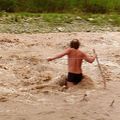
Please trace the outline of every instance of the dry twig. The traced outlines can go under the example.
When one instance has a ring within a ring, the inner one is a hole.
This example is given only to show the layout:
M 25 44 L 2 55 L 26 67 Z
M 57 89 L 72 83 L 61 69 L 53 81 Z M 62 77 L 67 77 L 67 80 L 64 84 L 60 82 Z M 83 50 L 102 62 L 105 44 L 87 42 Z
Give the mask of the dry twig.
M 87 97 L 86 99 L 87 95 L 86 93 L 85 93 L 82 100 L 80 101 L 88 101 Z
M 112 108 L 113 106 L 113 105 L 115 102 L 115 100 L 113 100 L 110 105 Z

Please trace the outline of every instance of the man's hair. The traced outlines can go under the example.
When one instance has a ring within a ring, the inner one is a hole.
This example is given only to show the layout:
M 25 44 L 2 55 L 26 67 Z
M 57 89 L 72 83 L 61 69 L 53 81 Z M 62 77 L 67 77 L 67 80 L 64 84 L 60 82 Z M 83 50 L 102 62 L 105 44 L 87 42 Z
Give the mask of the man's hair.
M 70 43 L 70 47 L 76 49 L 78 49 L 80 45 L 80 43 L 78 39 L 73 39 Z

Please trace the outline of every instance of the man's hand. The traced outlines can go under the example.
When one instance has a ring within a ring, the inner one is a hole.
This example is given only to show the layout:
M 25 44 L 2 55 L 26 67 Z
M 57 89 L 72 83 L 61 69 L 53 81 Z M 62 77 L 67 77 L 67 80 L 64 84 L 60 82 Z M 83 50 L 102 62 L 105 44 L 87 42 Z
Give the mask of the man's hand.
M 53 58 L 47 58 L 47 60 L 48 62 L 53 60 Z

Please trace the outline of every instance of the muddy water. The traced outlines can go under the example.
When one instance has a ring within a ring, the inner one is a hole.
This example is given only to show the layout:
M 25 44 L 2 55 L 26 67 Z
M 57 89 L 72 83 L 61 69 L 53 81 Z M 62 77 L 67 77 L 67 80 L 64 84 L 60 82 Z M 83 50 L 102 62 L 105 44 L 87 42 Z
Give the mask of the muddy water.
M 92 119 L 101 120 L 106 120 L 111 118 L 109 112 L 112 112 L 108 107 L 107 101 L 109 101 L 109 105 L 113 99 L 117 99 L 118 95 L 120 75 L 120 37 L 120 33 L 109 33 L 60 33 L 38 34 L 32 34 L 34 35 L 26 34 L 1 34 L 0 37 L 0 102 L 1 106 L 0 111 L 0 120 L 27 120 L 27 119 L 31 120 L 36 119 L 44 120 L 49 118 L 53 120 L 55 116 L 58 120 L 63 117 L 66 120 L 75 119 L 79 119 L 80 117 L 85 120 L 94 120 Z M 68 90 L 63 89 L 63 85 L 66 78 L 67 72 L 67 58 L 65 57 L 51 62 L 47 62 L 46 58 L 62 51 L 67 47 L 70 41 L 75 38 L 79 39 L 81 43 L 81 49 L 91 55 L 93 54 L 92 49 L 95 47 L 102 70 L 104 77 L 107 82 L 107 86 L 108 90 L 104 91 L 103 88 L 103 79 L 101 75 L 96 60 L 93 64 L 83 63 L 83 71 L 85 78 L 81 83 L 74 87 Z M 111 117 L 117 120 L 119 117 L 112 115 Z M 100 102 L 104 100 L 104 103 L 98 104 Z M 115 111 L 120 110 L 117 107 Z M 119 104 L 119 101 L 116 102 Z M 96 108 L 100 107 L 100 109 Z M 111 94 L 114 93 L 114 95 Z

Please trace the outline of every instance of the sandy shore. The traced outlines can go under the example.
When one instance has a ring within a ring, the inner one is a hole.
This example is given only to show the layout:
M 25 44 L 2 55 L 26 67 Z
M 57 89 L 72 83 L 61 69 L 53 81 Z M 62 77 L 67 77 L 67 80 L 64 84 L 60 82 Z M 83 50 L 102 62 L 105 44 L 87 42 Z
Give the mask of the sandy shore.
M 120 32 L 91 33 L 81 32 L 79 33 L 57 33 L 35 34 L 0 34 L 0 120 L 48 120 L 46 119 L 55 120 L 120 120 L 120 92 L 119 94 L 120 86 Z M 68 45 L 70 41 L 75 38 L 79 39 L 81 43 L 81 49 L 89 54 L 93 54 L 92 48 L 95 48 L 98 56 L 99 60 L 105 79 L 107 82 L 107 89 L 103 89 L 103 81 L 96 60 L 93 64 L 83 63 L 83 72 L 86 77 L 80 84 L 68 90 L 63 90 L 60 81 L 65 80 L 67 73 L 67 58 L 65 57 L 48 63 L 45 59 L 56 54 L 63 51 Z

